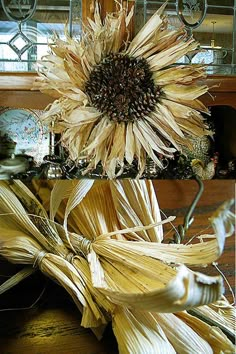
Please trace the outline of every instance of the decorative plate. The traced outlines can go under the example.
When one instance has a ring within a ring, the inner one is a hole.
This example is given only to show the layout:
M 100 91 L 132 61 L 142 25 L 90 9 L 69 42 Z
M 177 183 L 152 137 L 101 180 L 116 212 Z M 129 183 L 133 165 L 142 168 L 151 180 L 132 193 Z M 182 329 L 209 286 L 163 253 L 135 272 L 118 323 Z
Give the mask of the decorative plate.
M 9 155 L 13 153 L 16 155 L 22 155 L 22 154 L 30 156 L 34 159 L 35 164 L 38 165 L 43 161 L 43 157 L 49 153 L 50 134 L 47 128 L 43 126 L 39 118 L 42 111 L 31 110 L 27 109 L 6 108 L 0 107 L 0 154 Z

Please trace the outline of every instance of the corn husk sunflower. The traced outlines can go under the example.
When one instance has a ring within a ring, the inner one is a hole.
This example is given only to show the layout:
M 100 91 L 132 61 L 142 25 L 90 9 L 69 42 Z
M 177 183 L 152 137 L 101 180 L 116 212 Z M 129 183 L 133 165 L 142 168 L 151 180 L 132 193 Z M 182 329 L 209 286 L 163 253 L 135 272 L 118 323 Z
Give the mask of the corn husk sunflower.
M 234 335 L 234 308 L 222 296 L 223 289 L 221 277 L 210 277 L 189 269 L 188 265 L 205 265 L 217 259 L 223 250 L 225 237 L 233 233 L 233 215 L 229 209 L 230 203 L 225 204 L 211 217 L 214 233 L 208 241 L 203 240 L 210 235 L 205 235 L 201 243 L 184 245 L 164 244 L 162 225 L 159 209 L 151 181 L 137 181 L 125 180 L 116 182 L 81 180 L 79 181 L 59 181 L 55 183 L 46 182 L 44 187 L 37 191 L 49 213 L 50 217 L 34 195 L 20 181 L 15 181 L 11 184 L 0 182 L 0 254 L 11 262 L 32 265 L 61 284 L 72 297 L 82 314 L 82 325 L 91 328 L 100 339 L 107 322 L 111 321 L 121 354 L 167 353 L 234 353 L 235 348 L 224 332 Z M 187 310 L 196 308 L 202 314 L 203 318 L 214 319 L 214 326 L 192 315 Z M 10 287 L 9 280 L 7 285 L 0 286 L 0 293 Z M 165 222 L 173 220 L 169 218 Z
M 191 148 L 191 137 L 199 137 L 210 134 L 200 112 L 209 112 L 197 98 L 208 91 L 207 85 L 197 85 L 197 80 L 205 77 L 204 67 L 200 65 L 172 66 L 178 59 L 197 48 L 199 44 L 191 37 L 189 38 L 183 28 L 169 31 L 167 19 L 163 14 L 166 4 L 158 10 L 132 40 L 130 41 L 128 27 L 133 16 L 134 8 L 130 12 L 120 4 L 116 13 L 107 13 L 103 22 L 101 18 L 98 1 L 95 7 L 94 20 L 88 18 L 88 24 L 80 40 L 71 39 L 68 35 L 65 41 L 57 38 L 51 47 L 52 53 L 44 58 L 38 65 L 38 77 L 35 83 L 35 88 L 56 98 L 42 117 L 43 121 L 50 126 L 54 125 L 54 131 L 61 134 L 61 143 L 67 150 L 71 159 L 76 162 L 82 157 L 86 157 L 89 162 L 85 174 L 94 169 L 101 162 L 103 173 L 112 179 L 122 174 L 124 166 L 133 164 L 137 165 L 138 177 L 142 175 L 148 157 L 156 163 L 159 168 L 163 168 L 162 158 L 172 158 L 175 151 L 181 151 L 183 146 Z

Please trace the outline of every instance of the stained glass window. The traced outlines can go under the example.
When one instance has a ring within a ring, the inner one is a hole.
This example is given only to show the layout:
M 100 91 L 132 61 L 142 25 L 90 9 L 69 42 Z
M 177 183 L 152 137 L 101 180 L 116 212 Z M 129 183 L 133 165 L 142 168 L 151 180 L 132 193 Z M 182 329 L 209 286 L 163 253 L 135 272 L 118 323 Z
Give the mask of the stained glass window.
M 185 26 L 190 37 L 193 34 L 200 44 L 200 53 L 193 53 L 187 57 L 182 58 L 177 62 L 185 64 L 190 62 L 195 63 L 199 63 L 203 62 L 208 64 L 207 70 L 209 74 L 213 74 L 236 75 L 236 54 L 235 50 L 236 46 L 236 0 L 169 0 L 168 4 L 165 11 L 169 18 L 170 26 L 175 27 Z M 145 0 L 136 0 L 136 7 L 135 26 L 136 32 L 165 1 Z
M 65 23 L 68 23 L 68 29 L 71 35 L 79 35 L 81 30 L 82 4 L 84 0 L 0 0 L 0 71 L 34 71 L 34 63 L 48 52 L 48 43 L 52 40 L 55 31 L 63 38 Z M 193 35 L 200 42 L 201 52 L 192 54 L 179 60 L 178 63 L 186 64 L 190 62 L 194 63 L 205 62 L 208 66 L 208 74 L 236 74 L 236 0 L 169 0 L 165 11 L 169 18 L 170 26 L 175 27 L 185 26 L 189 35 Z M 136 0 L 135 7 L 135 30 L 138 31 L 157 9 L 163 4 L 166 0 Z
M 55 32 L 63 38 L 65 26 L 67 22 L 69 33 L 79 35 L 81 28 L 81 0 L 66 1 L 62 0 L 1 0 L 0 11 L 0 71 L 34 71 L 34 62 L 39 59 L 48 52 L 48 43 L 52 41 L 53 36 Z

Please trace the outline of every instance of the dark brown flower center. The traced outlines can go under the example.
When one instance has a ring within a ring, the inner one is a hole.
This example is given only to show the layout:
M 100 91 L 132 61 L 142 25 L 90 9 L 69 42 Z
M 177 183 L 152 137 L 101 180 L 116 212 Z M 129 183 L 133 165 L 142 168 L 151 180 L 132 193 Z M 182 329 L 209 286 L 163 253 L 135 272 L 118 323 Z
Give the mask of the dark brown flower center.
M 88 81 L 86 85 L 85 90 L 90 99 L 92 105 L 98 109 L 99 111 L 108 115 L 110 119 L 119 122 L 128 122 L 143 118 L 151 112 L 153 111 L 158 99 L 160 92 L 159 87 L 155 86 L 147 61 L 143 58 L 133 58 L 126 55 L 118 54 L 114 54 L 106 58 L 92 70 Z

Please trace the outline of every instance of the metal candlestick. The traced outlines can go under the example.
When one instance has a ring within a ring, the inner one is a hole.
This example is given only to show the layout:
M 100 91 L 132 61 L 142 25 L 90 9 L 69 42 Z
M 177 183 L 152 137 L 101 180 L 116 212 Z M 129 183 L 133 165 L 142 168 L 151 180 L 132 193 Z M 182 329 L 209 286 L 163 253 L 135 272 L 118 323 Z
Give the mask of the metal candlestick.
M 49 151 L 49 155 L 47 155 L 42 159 L 46 162 L 43 165 L 43 169 L 42 174 L 44 178 L 49 179 L 61 179 L 64 175 L 61 165 L 62 160 L 61 160 L 60 156 L 56 155 L 55 152 L 55 135 L 53 131 L 54 126 L 54 122 L 52 122 L 51 127 L 50 136 Z

